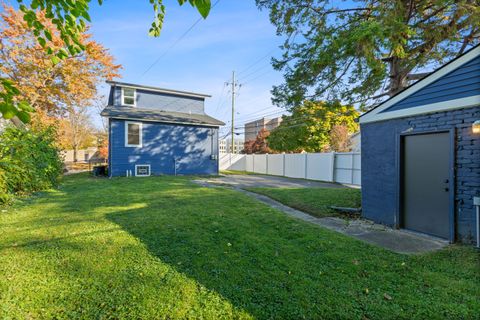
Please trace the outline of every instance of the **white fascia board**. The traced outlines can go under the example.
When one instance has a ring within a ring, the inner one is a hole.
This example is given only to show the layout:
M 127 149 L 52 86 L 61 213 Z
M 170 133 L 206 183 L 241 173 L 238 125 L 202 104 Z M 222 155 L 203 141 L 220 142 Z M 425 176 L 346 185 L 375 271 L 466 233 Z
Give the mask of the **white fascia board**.
M 373 114 L 368 114 L 364 117 L 360 119 L 359 123 L 368 123 L 382 121 L 392 119 L 408 117 L 418 115 L 452 110 L 471 107 L 480 106 L 480 95 L 476 95 L 474 96 L 451 100 L 415 107 L 383 113 Z
M 163 93 L 176 95 L 181 96 L 190 97 L 203 98 L 203 99 L 211 97 L 211 95 L 197 93 L 178 90 L 161 88 L 154 87 L 141 85 L 138 85 L 127 83 L 111 81 L 106 82 L 112 86 L 114 86 L 134 89 L 138 89 L 148 91 Z
M 375 109 L 360 116 L 359 120 L 360 124 L 379 120 L 372 120 L 372 118 L 397 103 L 446 75 L 451 72 L 480 55 L 480 45 L 470 51 L 442 67 L 428 76 L 409 87 L 397 95 L 386 101 Z M 426 106 L 419 106 L 406 109 L 411 111 L 411 115 L 419 114 L 416 109 Z M 388 112 L 389 116 L 395 114 L 397 111 Z M 382 116 L 383 121 L 389 118 L 388 117 Z M 457 101 L 455 100 L 450 100 L 450 102 Z
M 131 117 L 127 117 L 107 116 L 103 116 L 105 117 L 113 119 L 130 121 L 137 122 L 153 122 L 169 124 L 176 124 L 185 125 L 198 126 L 207 127 L 218 128 L 222 125 L 207 124 L 203 124 L 187 122 L 178 122 L 172 121 L 158 120 L 144 119 Z

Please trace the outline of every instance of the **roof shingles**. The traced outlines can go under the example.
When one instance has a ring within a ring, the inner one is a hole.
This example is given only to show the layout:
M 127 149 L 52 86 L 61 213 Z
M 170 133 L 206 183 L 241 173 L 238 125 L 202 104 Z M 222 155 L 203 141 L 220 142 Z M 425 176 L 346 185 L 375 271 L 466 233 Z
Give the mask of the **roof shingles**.
M 101 116 L 110 118 L 125 119 L 159 122 L 181 124 L 199 125 L 216 126 L 221 126 L 225 124 L 221 121 L 209 116 L 205 114 L 195 114 L 149 109 L 136 108 L 136 107 L 113 106 L 109 105 L 101 112 Z

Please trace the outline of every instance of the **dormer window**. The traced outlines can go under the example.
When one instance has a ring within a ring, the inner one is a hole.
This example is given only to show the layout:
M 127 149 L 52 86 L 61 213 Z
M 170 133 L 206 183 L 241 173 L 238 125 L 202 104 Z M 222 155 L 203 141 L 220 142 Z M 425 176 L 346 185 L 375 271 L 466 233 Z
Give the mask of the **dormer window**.
M 135 106 L 136 104 L 136 89 L 132 88 L 122 87 L 122 105 L 129 106 Z

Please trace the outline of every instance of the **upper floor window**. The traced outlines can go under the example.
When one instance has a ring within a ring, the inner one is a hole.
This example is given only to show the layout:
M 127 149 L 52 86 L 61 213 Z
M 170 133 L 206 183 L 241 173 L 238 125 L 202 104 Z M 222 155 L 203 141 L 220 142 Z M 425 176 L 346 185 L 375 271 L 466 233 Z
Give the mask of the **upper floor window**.
M 125 146 L 128 147 L 141 147 L 142 145 L 142 123 L 140 122 L 125 122 Z
M 124 105 L 131 106 L 135 106 L 136 104 L 136 90 L 133 88 L 122 87 L 122 104 Z

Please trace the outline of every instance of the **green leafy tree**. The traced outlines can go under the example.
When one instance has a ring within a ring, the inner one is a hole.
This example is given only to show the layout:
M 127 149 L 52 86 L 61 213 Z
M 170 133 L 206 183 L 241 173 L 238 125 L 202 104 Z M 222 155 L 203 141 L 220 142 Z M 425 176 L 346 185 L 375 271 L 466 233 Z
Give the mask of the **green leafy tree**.
M 0 134 L 0 204 L 10 201 L 15 194 L 24 194 L 47 189 L 56 185 L 63 166 L 56 143 L 56 131 L 54 127 L 33 126 L 28 129 L 24 128 L 8 127 Z
M 283 120 L 280 126 L 271 131 L 267 139 L 269 147 L 274 150 L 281 152 L 325 152 L 331 150 L 332 139 L 336 139 L 335 135 L 331 134 L 332 129 L 339 125 L 345 127 L 350 134 L 358 130 L 358 125 L 355 121 L 359 114 L 352 105 L 342 105 L 339 101 L 329 102 L 319 102 L 305 101 L 304 103 L 291 109 L 292 114 L 288 116 L 283 116 Z
M 313 100 L 324 99 L 342 99 L 349 102 L 372 102 L 386 95 L 392 96 L 406 87 L 412 81 L 423 77 L 426 73 L 412 74 L 419 71 L 434 67 L 461 54 L 470 47 L 478 43 L 480 38 L 480 0 L 368 0 L 346 1 L 306 0 L 256 0 L 258 7 L 270 9 L 270 19 L 277 29 L 277 33 L 285 37 L 282 58 L 272 60 L 274 68 L 284 72 L 285 83 L 273 88 L 274 102 L 278 105 L 289 107 L 299 104 L 305 99 Z
M 93 0 L 33 0 L 29 1 L 17 0 L 20 6 L 20 10 L 24 13 L 24 19 L 33 32 L 38 42 L 51 57 L 53 64 L 59 63 L 64 59 L 70 56 L 74 56 L 87 49 L 82 41 L 81 36 L 85 31 L 87 22 L 90 22 L 89 7 Z M 21 92 L 16 87 L 15 82 L 5 78 L 0 77 L 0 114 L 5 118 L 11 118 L 16 116 L 24 122 L 27 122 L 29 117 L 24 114 L 34 111 L 32 106 L 19 98 Z M 158 37 L 162 28 L 165 14 L 165 7 L 162 0 L 149 0 L 154 12 L 154 18 L 149 31 L 149 35 Z M 54 24 L 66 46 L 58 49 L 51 45 L 52 40 L 54 37 L 49 29 L 36 14 L 38 10 L 44 11 L 46 18 Z M 180 6 L 188 2 L 199 11 L 202 17 L 207 17 L 211 8 L 211 0 L 177 0 Z M 101 5 L 104 0 L 96 0 Z

